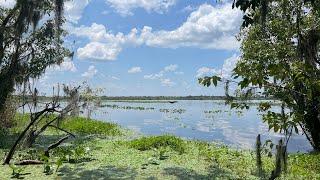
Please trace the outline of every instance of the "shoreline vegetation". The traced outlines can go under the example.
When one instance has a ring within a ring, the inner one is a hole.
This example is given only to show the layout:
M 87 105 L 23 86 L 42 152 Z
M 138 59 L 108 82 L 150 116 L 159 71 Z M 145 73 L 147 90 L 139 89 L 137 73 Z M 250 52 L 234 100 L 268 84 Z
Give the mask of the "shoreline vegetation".
M 263 174 L 259 176 L 257 172 L 255 154 L 253 151 L 245 150 L 237 150 L 220 144 L 210 143 L 194 140 L 185 140 L 179 137 L 170 135 L 154 136 L 146 136 L 141 134 L 137 134 L 129 130 L 122 128 L 117 124 L 78 117 L 73 118 L 68 118 L 61 122 L 61 127 L 76 134 L 76 138 L 67 141 L 50 154 L 50 158 L 45 165 L 31 165 L 25 166 L 5 165 L 7 166 L 0 165 L 0 177 L 6 179 L 15 178 L 34 179 L 125 179 L 261 179 L 267 179 L 274 167 L 274 157 L 268 157 L 266 153 L 262 155 L 263 165 Z M 287 173 L 283 173 L 279 179 L 320 179 L 320 155 L 315 153 L 295 153 L 289 155 Z M 47 144 L 49 139 L 58 139 L 66 134 L 51 128 L 49 128 L 37 141 L 33 148 L 27 150 L 19 149 L 13 159 L 13 163 L 23 159 L 41 159 L 39 153 Z M 28 120 L 27 115 L 23 115 L 17 114 L 15 128 L 9 129 L 8 133 L 1 135 L 0 142 L 0 155 L 3 157 L 12 143 L 18 133 L 22 130 L 24 125 Z M 51 167 L 45 172 L 47 167 Z
M 152 101 L 157 102 L 163 102 L 161 101 L 168 102 L 182 100 L 225 100 L 228 98 L 225 96 L 98 96 L 99 99 L 103 101 L 115 101 L 119 102 L 124 101 L 122 102 L 135 101 L 143 102 L 144 101 L 148 102 Z M 275 98 L 269 97 L 258 96 L 254 96 L 246 99 L 247 100 L 276 100 Z M 49 96 L 38 96 L 39 101 L 45 101 L 50 100 L 53 98 Z M 24 97 L 20 96 L 13 96 L 16 98 L 32 99 L 32 96 L 25 95 Z M 60 100 L 67 100 L 69 97 L 60 96 Z M 237 98 L 234 100 L 243 100 L 240 98 L 235 97 Z

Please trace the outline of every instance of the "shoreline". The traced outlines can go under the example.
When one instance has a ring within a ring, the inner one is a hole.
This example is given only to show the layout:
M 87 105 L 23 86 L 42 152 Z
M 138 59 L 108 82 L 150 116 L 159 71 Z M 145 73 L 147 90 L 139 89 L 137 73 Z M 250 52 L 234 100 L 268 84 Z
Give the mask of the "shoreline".
M 24 178 L 33 180 L 46 178 L 53 179 L 59 178 L 64 179 L 104 179 L 111 178 L 118 179 L 149 179 L 152 177 L 158 179 L 212 179 L 216 178 L 225 179 L 259 179 L 256 173 L 255 160 L 255 155 L 253 151 L 245 150 L 236 150 L 224 145 L 220 145 L 192 140 L 185 140 L 172 135 L 154 136 L 146 136 L 142 134 L 138 134 L 112 123 L 100 122 L 96 120 L 88 120 L 84 118 L 76 117 L 78 118 L 70 118 L 61 126 L 72 132 L 76 133 L 78 138 L 68 142 L 61 147 L 76 146 L 83 147 L 86 151 L 85 155 L 74 162 L 65 162 L 57 171 L 45 176 L 43 172 L 43 165 L 32 165 L 24 167 Z M 320 164 L 315 162 L 319 162 L 320 155 L 309 153 L 295 153 L 289 155 L 289 167 L 288 172 L 285 177 L 290 179 L 296 177 L 307 179 L 315 179 L 320 178 Z M 271 172 L 274 167 L 274 159 L 263 155 L 264 168 L 267 173 Z M 10 178 L 12 170 L 9 166 L 0 165 L 0 177 L 6 178 Z M 62 136 L 61 134 L 49 129 L 41 139 L 41 143 L 47 143 L 48 137 L 53 135 Z M 53 157 L 50 161 L 52 164 L 53 171 L 57 168 L 54 162 L 58 159 Z M 25 156 L 26 151 L 18 151 L 16 157 L 20 154 Z M 3 149 L 0 149 L 1 156 L 5 155 Z

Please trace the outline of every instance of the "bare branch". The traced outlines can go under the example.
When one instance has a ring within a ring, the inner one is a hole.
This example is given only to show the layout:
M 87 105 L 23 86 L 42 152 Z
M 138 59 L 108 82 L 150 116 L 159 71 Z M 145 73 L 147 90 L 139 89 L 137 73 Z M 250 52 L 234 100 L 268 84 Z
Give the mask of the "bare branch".
M 59 127 L 54 125 L 49 125 L 49 127 L 52 127 L 64 132 L 68 134 L 74 138 L 75 138 L 75 135 L 70 132 Z
M 53 149 L 57 147 L 70 137 L 69 135 L 67 136 L 66 136 L 60 139 L 56 142 L 48 146 L 46 150 L 45 151 L 45 156 L 49 157 L 49 152 L 52 148 Z

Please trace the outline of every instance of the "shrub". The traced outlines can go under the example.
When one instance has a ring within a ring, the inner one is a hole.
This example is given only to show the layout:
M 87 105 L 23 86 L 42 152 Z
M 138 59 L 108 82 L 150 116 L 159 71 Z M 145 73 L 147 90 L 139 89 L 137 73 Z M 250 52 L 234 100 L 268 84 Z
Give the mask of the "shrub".
M 173 136 L 168 135 L 164 135 L 162 136 L 157 136 L 143 137 L 139 139 L 132 140 L 130 143 L 130 147 L 143 151 L 148 150 L 154 149 L 154 148 L 158 149 L 162 147 L 169 147 L 173 150 L 180 153 L 181 154 L 185 152 L 186 146 L 185 142 L 180 138 Z

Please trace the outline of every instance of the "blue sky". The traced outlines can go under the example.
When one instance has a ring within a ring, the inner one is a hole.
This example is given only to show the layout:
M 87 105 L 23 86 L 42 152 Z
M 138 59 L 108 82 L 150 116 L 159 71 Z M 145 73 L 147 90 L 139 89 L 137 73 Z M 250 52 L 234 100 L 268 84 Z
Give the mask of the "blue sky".
M 75 52 L 75 56 L 72 61 L 67 59 L 62 65 L 48 68 L 47 73 L 37 81 L 37 85 L 43 93 L 50 94 L 51 86 L 58 83 L 79 84 L 86 80 L 91 86 L 105 88 L 105 95 L 115 96 L 166 95 L 223 95 L 223 88 L 206 88 L 198 85 L 197 78 L 206 75 L 218 74 L 230 78 L 231 70 L 238 59 L 239 45 L 235 37 L 239 31 L 241 20 L 241 12 L 237 10 L 232 10 L 230 2 L 226 1 L 222 2 L 197 0 L 74 0 L 66 3 L 65 12 L 67 22 L 64 27 L 70 32 L 65 41 L 67 46 Z M 0 5 L 11 7 L 15 0 L 0 0 Z

